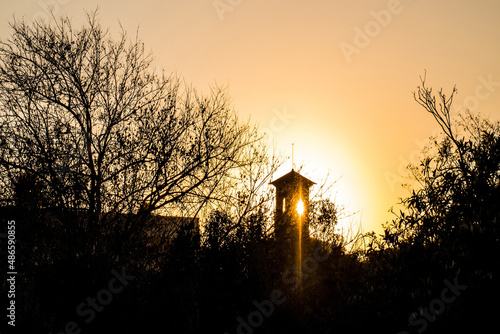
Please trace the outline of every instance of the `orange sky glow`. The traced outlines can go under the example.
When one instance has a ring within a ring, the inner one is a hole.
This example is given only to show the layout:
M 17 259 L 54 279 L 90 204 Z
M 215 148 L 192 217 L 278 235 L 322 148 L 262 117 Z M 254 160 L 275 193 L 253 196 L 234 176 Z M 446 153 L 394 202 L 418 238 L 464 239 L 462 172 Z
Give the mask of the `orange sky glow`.
M 364 230 L 382 232 L 381 225 L 393 217 L 388 211 L 407 191 L 401 187 L 406 175 L 405 166 L 410 162 L 417 162 L 419 153 L 431 135 L 439 133 L 437 124 L 413 99 L 412 93 L 420 83 L 419 77 L 427 73 L 427 85 L 450 93 L 455 84 L 459 92 L 455 99 L 455 109 L 479 111 L 493 120 L 500 120 L 500 2 L 493 0 L 466 1 L 462 0 L 386 0 L 382 1 L 340 0 L 331 1 L 279 0 L 221 0 L 119 1 L 45 0 L 1 3 L 0 38 L 7 39 L 10 33 L 8 23 L 15 16 L 29 21 L 47 16 L 45 4 L 53 4 L 55 16 L 68 15 L 77 26 L 85 21 L 84 10 L 90 11 L 99 7 L 99 16 L 102 26 L 110 28 L 111 35 L 118 35 L 121 24 L 133 37 L 139 26 L 139 36 L 155 57 L 154 66 L 181 76 L 199 90 L 208 93 L 210 87 L 216 84 L 227 87 L 235 109 L 243 120 L 249 119 L 267 130 L 277 149 L 291 156 L 291 145 L 295 142 L 295 163 L 304 165 L 302 174 L 317 183 L 330 171 L 331 180 L 339 179 L 332 195 L 351 212 L 359 212 L 348 220 L 360 222 Z M 278 173 L 277 178 L 292 169 L 290 161 Z

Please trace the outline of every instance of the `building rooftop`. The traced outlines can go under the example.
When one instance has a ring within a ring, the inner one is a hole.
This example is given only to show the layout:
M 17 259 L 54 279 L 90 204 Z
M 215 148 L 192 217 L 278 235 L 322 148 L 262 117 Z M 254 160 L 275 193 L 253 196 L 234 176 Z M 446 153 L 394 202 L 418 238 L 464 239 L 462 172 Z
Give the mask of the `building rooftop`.
M 278 187 L 282 185 L 283 184 L 288 184 L 296 182 L 300 182 L 308 188 L 315 184 L 316 183 L 308 179 L 292 169 L 291 172 L 288 173 L 279 178 L 274 181 L 270 182 L 270 184 L 276 187 Z

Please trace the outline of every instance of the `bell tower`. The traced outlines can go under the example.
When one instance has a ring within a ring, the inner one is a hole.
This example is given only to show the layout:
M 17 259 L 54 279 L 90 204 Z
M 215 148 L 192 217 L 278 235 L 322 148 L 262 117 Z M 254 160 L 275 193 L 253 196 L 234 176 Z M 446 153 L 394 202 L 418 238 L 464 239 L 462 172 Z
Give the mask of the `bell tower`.
M 309 238 L 309 223 L 308 219 L 309 209 L 309 188 L 316 183 L 308 179 L 292 169 L 292 171 L 270 183 L 276 188 L 276 197 L 275 222 L 274 229 L 275 239 L 279 244 L 284 246 L 289 249 L 296 249 L 295 245 L 305 244 Z

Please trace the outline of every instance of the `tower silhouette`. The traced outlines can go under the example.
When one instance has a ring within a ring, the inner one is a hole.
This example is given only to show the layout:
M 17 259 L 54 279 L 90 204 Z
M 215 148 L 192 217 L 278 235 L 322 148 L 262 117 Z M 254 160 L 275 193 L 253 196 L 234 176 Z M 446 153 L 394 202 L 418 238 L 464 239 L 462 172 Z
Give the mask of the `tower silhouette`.
M 316 183 L 308 179 L 292 169 L 290 172 L 270 183 L 276 188 L 276 203 L 274 232 L 275 240 L 284 252 L 285 257 L 289 260 L 295 260 L 306 246 L 309 239 L 309 222 L 308 218 L 309 210 L 309 188 Z

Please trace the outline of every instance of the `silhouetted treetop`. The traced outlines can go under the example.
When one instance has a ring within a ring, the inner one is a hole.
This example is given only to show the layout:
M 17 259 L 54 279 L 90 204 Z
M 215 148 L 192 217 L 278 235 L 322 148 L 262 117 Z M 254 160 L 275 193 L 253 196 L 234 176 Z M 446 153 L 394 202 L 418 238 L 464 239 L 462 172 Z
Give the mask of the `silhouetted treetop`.
M 181 214 L 195 216 L 207 202 L 226 201 L 228 187 L 237 170 L 266 159 L 266 155 L 260 153 L 259 138 L 256 128 L 239 120 L 225 91 L 215 86 L 206 97 L 174 76 L 152 71 L 152 58 L 138 37 L 131 40 L 123 30 L 115 40 L 100 25 L 96 13 L 87 15 L 87 22 L 81 27 L 75 28 L 68 17 L 48 22 L 38 21 L 32 25 L 16 20 L 11 24 L 12 34 L 10 38 L 0 42 L 0 173 L 3 184 L 2 199 L 13 204 L 16 186 L 25 179 L 32 180 L 43 199 L 40 209 L 56 212 L 78 212 L 90 241 L 89 248 L 112 230 L 120 230 L 126 238 L 138 233 L 143 224 L 129 222 L 110 222 L 108 213 L 133 214 L 129 218 L 138 222 L 152 212 Z M 112 228 L 113 224 L 121 224 L 121 228 Z

